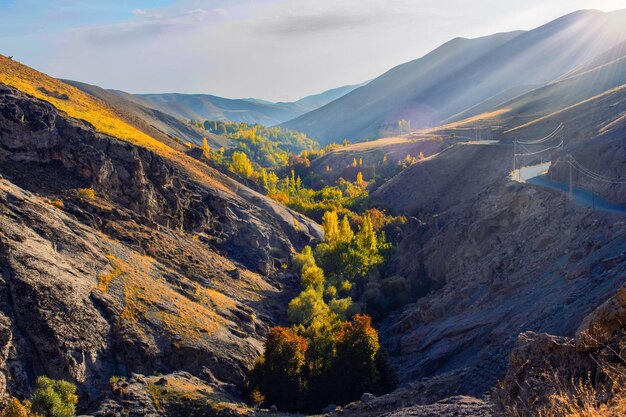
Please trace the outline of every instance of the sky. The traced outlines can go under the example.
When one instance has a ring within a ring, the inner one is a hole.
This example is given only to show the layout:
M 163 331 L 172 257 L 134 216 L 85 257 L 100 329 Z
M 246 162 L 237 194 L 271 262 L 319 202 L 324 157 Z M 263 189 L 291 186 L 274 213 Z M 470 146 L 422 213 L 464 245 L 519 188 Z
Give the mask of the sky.
M 36 69 L 59 78 L 71 79 L 134 93 L 162 92 L 203 93 L 232 98 L 251 97 L 273 101 L 291 101 L 332 88 L 367 81 L 402 63 L 416 59 L 454 37 L 475 37 L 520 29 L 529 30 L 578 9 L 597 9 L 607 11 L 626 8 L 626 0 L 269 0 L 0 0 L 0 52 Z

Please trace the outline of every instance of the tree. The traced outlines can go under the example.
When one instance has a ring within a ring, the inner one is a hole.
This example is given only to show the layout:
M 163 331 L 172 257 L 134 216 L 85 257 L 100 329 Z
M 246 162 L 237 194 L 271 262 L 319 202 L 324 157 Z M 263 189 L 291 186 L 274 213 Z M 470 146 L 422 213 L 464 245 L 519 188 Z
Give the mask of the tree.
M 34 417 L 30 411 L 29 404 L 22 404 L 19 400 L 15 398 L 11 398 L 8 404 L 0 414 L 0 417 Z
M 44 417 L 71 417 L 75 416 L 75 406 L 78 400 L 76 393 L 76 386 L 67 381 L 59 380 L 53 380 L 44 376 L 40 376 L 36 382 L 37 388 L 30 398 L 33 413 L 42 415 Z
M 346 245 L 352 242 L 354 235 L 347 216 L 344 215 L 340 223 L 339 228 L 338 243 Z
M 278 326 L 271 329 L 266 340 L 264 356 L 257 362 L 252 372 L 250 384 L 253 393 L 256 388 L 269 403 L 287 410 L 296 410 L 302 408 L 302 394 L 306 387 L 306 382 L 303 374 L 308 345 L 307 340 L 303 337 L 296 334 L 292 329 Z
M 317 290 L 323 289 L 325 281 L 324 273 L 322 269 L 315 265 L 310 265 L 306 266 L 302 269 L 301 279 L 302 287 L 305 289 L 311 287 Z
M 322 220 L 322 226 L 324 230 L 325 234 L 325 242 L 329 244 L 330 247 L 334 247 L 337 242 L 339 234 L 339 230 L 338 217 L 336 211 L 328 211 L 324 213 Z
M 365 185 L 365 183 L 363 179 L 363 175 L 361 171 L 360 170 L 357 174 L 356 179 L 356 183 L 359 187 L 363 188 Z
M 293 268 L 295 273 L 301 274 L 303 270 L 307 267 L 316 266 L 316 262 L 312 252 L 311 246 L 306 245 L 300 253 L 296 254 L 293 259 Z
M 245 153 L 241 152 L 234 152 L 232 156 L 232 170 L 236 173 L 246 178 L 250 178 L 254 173 L 254 169 L 250 161 Z
M 339 394 L 341 397 L 339 403 L 346 403 L 358 399 L 365 391 L 374 389 L 379 377 L 376 365 L 376 356 L 380 348 L 377 331 L 371 326 L 371 320 L 369 316 L 360 314 L 354 316 L 351 320 L 342 324 L 337 333 L 336 359 L 335 366 L 336 385 L 343 388 Z
M 355 236 L 355 241 L 357 249 L 369 258 L 370 264 L 378 263 L 378 240 L 370 216 L 364 216 L 358 232 Z
M 291 300 L 288 306 L 288 316 L 291 321 L 296 324 L 301 324 L 305 326 L 309 326 L 316 321 L 328 321 L 332 320 L 330 309 L 323 300 L 323 296 L 321 292 L 312 287 L 308 287 L 301 292 L 298 296 Z
M 211 157 L 211 151 L 207 141 L 206 137 L 203 137 L 203 147 L 202 145 L 203 152 L 203 156 L 208 159 L 212 158 Z

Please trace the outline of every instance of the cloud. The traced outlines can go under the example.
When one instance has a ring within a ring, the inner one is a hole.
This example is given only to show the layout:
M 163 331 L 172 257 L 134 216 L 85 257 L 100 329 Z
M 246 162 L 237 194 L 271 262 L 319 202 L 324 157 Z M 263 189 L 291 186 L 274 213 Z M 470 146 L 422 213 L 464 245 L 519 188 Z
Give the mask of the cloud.
M 216 9 L 209 11 L 202 9 L 193 9 L 174 15 L 165 15 L 161 13 L 151 12 L 141 9 L 137 9 L 132 12 L 137 17 L 133 20 L 109 25 L 93 26 L 71 29 L 72 34 L 92 43 L 100 45 L 132 42 L 151 37 L 167 34 L 174 34 L 192 30 L 206 25 L 212 16 L 216 17 L 223 16 L 225 11 Z
M 260 20 L 256 30 L 261 33 L 279 36 L 302 35 L 336 31 L 369 26 L 387 21 L 393 16 L 398 17 L 398 9 L 393 10 L 385 6 L 385 2 L 380 0 L 347 0 L 340 2 L 333 0 L 318 0 L 312 4 L 303 0 L 297 0 L 290 4 L 288 9 L 284 10 L 286 4 L 282 5 L 283 9 L 278 13 L 268 16 Z
M 269 34 L 282 36 L 285 35 L 298 35 L 332 31 L 361 26 L 367 26 L 374 23 L 374 19 L 370 17 L 364 18 L 361 16 L 353 16 L 340 14 L 326 13 L 311 15 L 284 15 L 277 21 L 272 24 L 264 26 L 261 32 Z

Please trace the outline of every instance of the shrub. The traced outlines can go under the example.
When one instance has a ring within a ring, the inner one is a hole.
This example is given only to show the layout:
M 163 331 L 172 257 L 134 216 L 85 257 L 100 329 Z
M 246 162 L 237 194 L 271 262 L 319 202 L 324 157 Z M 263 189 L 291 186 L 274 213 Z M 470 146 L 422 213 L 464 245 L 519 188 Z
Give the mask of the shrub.
M 0 417 L 34 417 L 30 410 L 29 403 L 23 404 L 19 400 L 15 398 L 11 398 L 8 404 L 4 410 L 0 413 Z
M 75 406 L 78 400 L 76 393 L 76 386 L 69 382 L 61 380 L 53 380 L 45 376 L 40 376 L 37 380 L 37 388 L 30 398 L 32 413 L 39 414 L 44 417 L 71 417 L 75 416 Z
M 93 188 L 81 188 L 83 189 L 79 189 L 78 192 L 81 197 L 86 199 L 93 200 L 95 199 L 95 192 Z

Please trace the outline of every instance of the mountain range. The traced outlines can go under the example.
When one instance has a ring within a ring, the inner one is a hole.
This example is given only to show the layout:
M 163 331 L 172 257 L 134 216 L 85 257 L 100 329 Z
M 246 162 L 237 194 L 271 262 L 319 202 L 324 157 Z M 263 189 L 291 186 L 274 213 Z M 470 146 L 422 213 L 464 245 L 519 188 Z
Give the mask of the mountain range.
M 346 137 L 356 141 L 376 138 L 398 132 L 395 128 L 400 120 L 408 120 L 413 130 L 437 125 L 459 114 L 472 114 L 471 108 L 485 102 L 494 103 L 505 101 L 533 88 L 552 82 L 626 40 L 626 9 L 608 13 L 591 10 L 585 10 L 570 14 L 532 30 L 504 33 L 473 39 L 457 38 L 441 46 L 423 57 L 396 67 L 358 89 L 322 107 L 282 124 L 288 128 L 301 131 L 323 143 L 340 142 Z
M 386 236 L 392 244 L 381 267 L 370 270 L 357 285 L 331 275 L 333 292 L 345 291 L 353 308 L 390 310 L 374 321 L 376 340 L 385 349 L 400 386 L 392 392 L 360 392 L 353 402 L 323 405 L 326 417 L 530 416 L 544 401 L 567 395 L 553 389 L 578 380 L 596 384 L 606 361 L 623 372 L 626 313 L 626 10 L 607 13 L 584 9 L 531 30 L 500 33 L 475 39 L 454 39 L 421 58 L 396 67 L 365 84 L 343 87 L 291 103 L 272 103 L 254 99 L 231 100 L 203 94 L 134 94 L 52 77 L 0 55 L 0 407 L 9 397 L 28 398 L 41 374 L 72 382 L 78 388 L 78 412 L 91 416 L 268 416 L 284 410 L 244 402 L 251 369 L 269 358 L 260 359 L 272 327 L 290 325 L 289 305 L 304 284 L 295 267 L 305 255 L 331 250 L 323 227 L 311 218 L 322 218 L 327 197 L 335 210 L 355 213 L 344 218 L 351 236 L 366 229 L 366 214 L 381 223 L 390 221 L 388 232 L 358 242 L 369 250 Z M 188 119 L 219 119 L 283 126 L 301 131 L 325 144 L 349 139 L 356 142 L 291 156 L 282 170 L 259 170 L 259 181 L 220 161 L 241 144 L 194 126 Z M 322 282 L 311 310 L 341 301 Z M 296 201 L 269 191 L 270 173 L 277 173 Z M 542 164 L 542 174 L 527 181 L 513 170 Z M 295 337 L 284 344 L 286 350 L 317 348 Z M 314 210 L 301 211 L 308 193 Z M 339 325 L 341 338 L 350 331 L 346 321 Z M 578 197 L 591 196 L 584 205 Z

